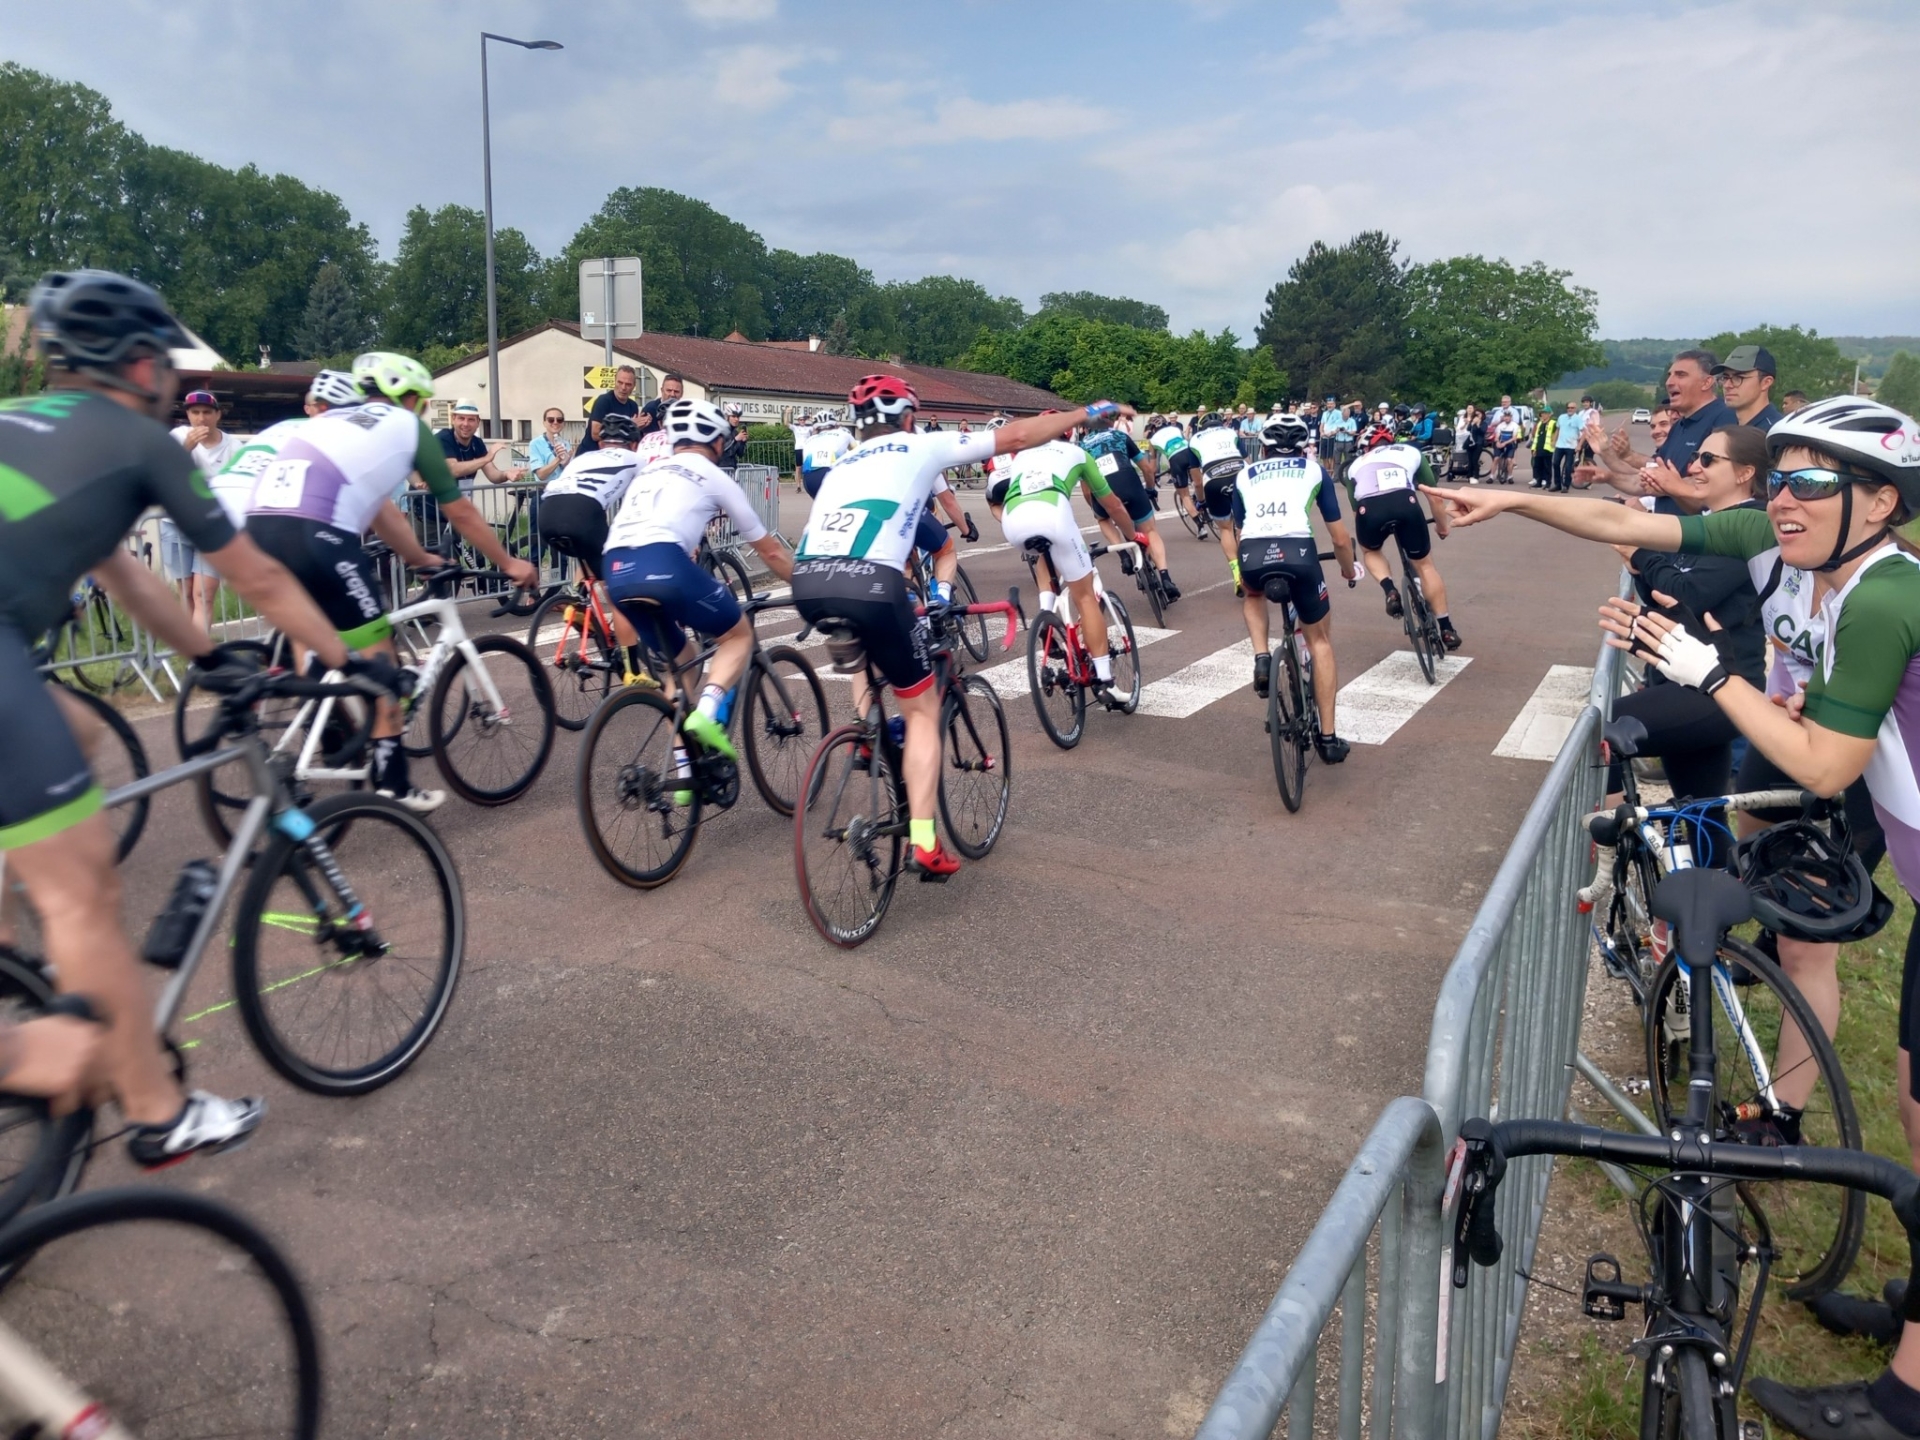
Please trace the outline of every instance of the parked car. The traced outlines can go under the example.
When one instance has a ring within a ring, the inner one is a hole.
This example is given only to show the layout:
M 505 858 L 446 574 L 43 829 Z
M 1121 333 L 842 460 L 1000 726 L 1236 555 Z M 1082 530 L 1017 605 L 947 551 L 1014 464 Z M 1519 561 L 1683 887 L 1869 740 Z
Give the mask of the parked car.
M 1651 411 L 1645 407 L 1635 409 L 1632 414 L 1630 423 L 1639 424 L 1651 424 Z

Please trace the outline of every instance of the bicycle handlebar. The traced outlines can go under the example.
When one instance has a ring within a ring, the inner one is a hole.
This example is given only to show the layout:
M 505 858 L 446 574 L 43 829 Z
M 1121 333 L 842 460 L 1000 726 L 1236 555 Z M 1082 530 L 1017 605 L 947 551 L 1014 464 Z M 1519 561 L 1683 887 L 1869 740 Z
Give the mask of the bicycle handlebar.
M 1002 650 L 1010 650 L 1019 625 L 1024 622 L 1024 613 L 1019 606 L 1018 587 L 1012 587 L 1007 600 L 961 605 L 935 603 L 918 607 L 917 614 L 931 619 L 945 616 L 1003 614 L 1007 622 L 1002 644 Z

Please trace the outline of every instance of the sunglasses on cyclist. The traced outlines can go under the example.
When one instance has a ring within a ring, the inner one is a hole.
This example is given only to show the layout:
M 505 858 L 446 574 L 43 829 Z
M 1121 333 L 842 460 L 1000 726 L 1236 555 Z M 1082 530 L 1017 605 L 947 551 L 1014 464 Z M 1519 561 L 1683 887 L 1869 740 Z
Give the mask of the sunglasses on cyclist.
M 1826 499 L 1839 494 L 1844 486 L 1857 483 L 1871 483 L 1876 477 L 1824 467 L 1811 467 L 1789 471 L 1771 470 L 1767 476 L 1767 497 L 1770 502 L 1784 489 L 1790 491 L 1795 499 L 1804 502 Z

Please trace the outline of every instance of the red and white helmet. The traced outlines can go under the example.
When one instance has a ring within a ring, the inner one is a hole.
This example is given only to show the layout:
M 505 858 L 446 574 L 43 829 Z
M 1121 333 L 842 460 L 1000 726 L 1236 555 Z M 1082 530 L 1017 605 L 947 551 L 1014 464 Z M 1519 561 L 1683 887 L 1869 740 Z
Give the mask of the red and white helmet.
M 1360 441 L 1360 446 L 1363 453 L 1394 443 L 1396 438 L 1394 427 L 1389 424 L 1378 424 L 1371 427 L 1362 434 Z
M 848 396 L 856 421 L 867 422 L 880 418 L 895 419 L 910 411 L 917 411 L 919 403 L 916 391 L 904 380 L 892 374 L 876 374 L 863 377 L 853 386 Z

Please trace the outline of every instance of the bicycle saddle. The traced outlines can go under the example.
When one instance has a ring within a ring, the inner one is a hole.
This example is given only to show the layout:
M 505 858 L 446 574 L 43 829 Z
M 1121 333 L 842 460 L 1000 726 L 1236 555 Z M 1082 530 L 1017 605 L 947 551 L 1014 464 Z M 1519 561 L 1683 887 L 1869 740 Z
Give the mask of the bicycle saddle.
M 850 622 L 836 617 L 827 617 L 814 623 L 814 627 L 824 636 L 830 658 L 832 671 L 838 674 L 857 674 L 865 670 L 866 658 L 863 645 Z
M 1680 957 L 1690 965 L 1710 965 L 1723 935 L 1732 928 L 1754 917 L 1753 896 L 1739 880 L 1721 869 L 1694 868 L 1670 872 L 1654 889 L 1650 908 L 1653 916 L 1674 926 Z
M 1051 549 L 1051 542 L 1047 537 L 1036 536 L 1027 539 L 1023 545 L 1023 551 L 1030 555 L 1040 555 L 1049 554 Z
M 1290 587 L 1286 576 L 1272 575 L 1265 578 L 1262 588 L 1266 598 L 1272 604 L 1286 604 L 1290 599 Z
M 1614 759 L 1631 758 L 1639 754 L 1639 745 L 1648 738 L 1647 726 L 1636 717 L 1626 716 L 1611 720 L 1603 729 L 1603 738 Z

